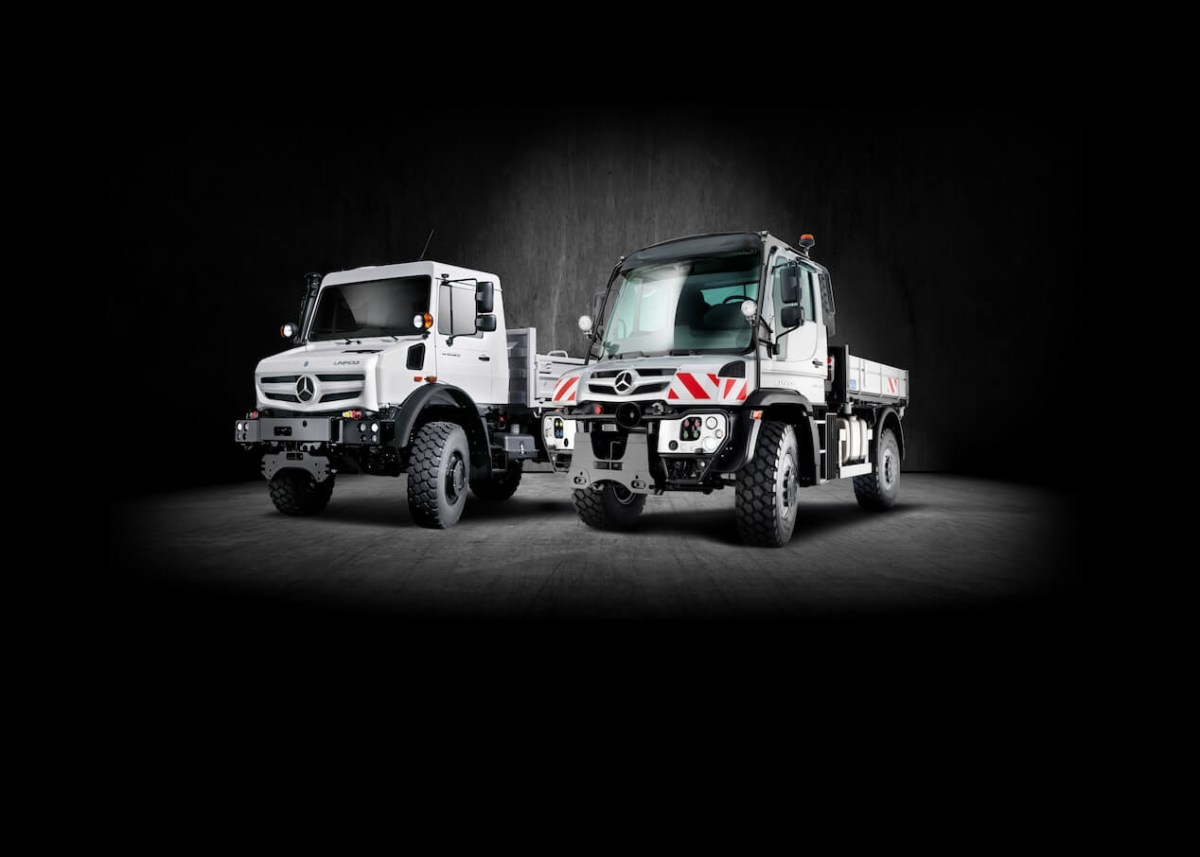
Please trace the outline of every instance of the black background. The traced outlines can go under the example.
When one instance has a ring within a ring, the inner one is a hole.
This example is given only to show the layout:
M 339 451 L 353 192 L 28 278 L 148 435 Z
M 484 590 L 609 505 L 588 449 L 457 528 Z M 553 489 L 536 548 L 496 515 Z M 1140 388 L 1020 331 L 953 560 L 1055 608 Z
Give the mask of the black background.
M 1071 129 L 1052 113 L 1013 104 L 844 105 L 806 108 L 730 103 L 644 107 L 439 106 L 385 121 L 357 118 L 272 125 L 207 119 L 114 123 L 109 130 L 106 291 L 113 366 L 125 392 L 109 425 L 124 426 L 129 415 L 186 428 L 186 451 L 176 432 L 146 433 L 117 490 L 130 491 L 256 477 L 255 466 L 231 441 L 231 422 L 253 406 L 252 372 L 258 359 L 283 349 L 277 326 L 295 317 L 304 273 L 412 260 L 435 228 L 427 257 L 499 274 L 510 326 L 537 326 L 540 349 L 563 348 L 579 356 L 584 342 L 575 325 L 617 257 L 654 242 L 699 232 L 768 229 L 791 241 L 806 230 L 816 235 L 814 257 L 831 268 L 838 304 L 838 336 L 853 352 L 911 370 L 912 404 L 906 422 L 910 470 L 948 471 L 1067 485 L 1078 468 L 1038 431 L 1031 416 L 1050 403 L 1076 341 Z

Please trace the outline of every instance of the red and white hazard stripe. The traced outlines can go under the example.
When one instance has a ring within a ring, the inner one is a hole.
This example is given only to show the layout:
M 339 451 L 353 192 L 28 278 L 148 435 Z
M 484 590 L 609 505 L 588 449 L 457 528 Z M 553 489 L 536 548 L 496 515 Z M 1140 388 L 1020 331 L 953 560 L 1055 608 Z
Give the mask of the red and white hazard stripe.
M 698 401 L 717 401 L 727 403 L 741 402 L 747 398 L 748 383 L 745 379 L 721 378 L 716 374 L 711 372 L 700 374 L 680 371 L 676 373 L 668 391 L 668 400 L 692 399 Z
M 888 376 L 886 380 L 887 382 L 889 393 L 893 394 L 897 394 L 897 378 Z
M 555 389 L 553 397 L 553 401 L 566 404 L 576 402 L 577 386 L 580 376 L 576 375 L 560 379 Z

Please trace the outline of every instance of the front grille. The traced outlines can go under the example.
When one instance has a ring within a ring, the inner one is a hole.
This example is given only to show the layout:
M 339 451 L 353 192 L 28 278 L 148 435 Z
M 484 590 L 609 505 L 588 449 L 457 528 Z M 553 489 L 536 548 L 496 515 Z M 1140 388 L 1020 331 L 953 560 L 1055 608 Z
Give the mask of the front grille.
M 261 379 L 260 388 L 265 399 L 276 402 L 297 404 L 303 408 L 309 408 L 322 404 L 356 400 L 363 396 L 366 377 L 364 373 L 349 373 L 327 372 L 313 375 L 304 374 L 272 376 L 266 376 Z M 320 389 L 314 391 L 317 395 L 302 400 L 297 385 L 305 378 L 313 378 Z
M 676 368 L 643 368 L 639 367 L 635 373 L 640 377 L 656 377 L 673 376 L 676 372 Z M 594 372 L 591 377 L 594 378 L 614 378 L 621 372 L 627 370 L 615 369 L 603 370 Z
M 629 395 L 635 395 L 660 392 L 664 390 L 669 386 L 670 382 L 654 382 L 656 383 L 642 384 L 629 391 Z M 606 395 L 617 395 L 615 388 L 612 386 L 589 383 L 588 387 L 591 392 Z

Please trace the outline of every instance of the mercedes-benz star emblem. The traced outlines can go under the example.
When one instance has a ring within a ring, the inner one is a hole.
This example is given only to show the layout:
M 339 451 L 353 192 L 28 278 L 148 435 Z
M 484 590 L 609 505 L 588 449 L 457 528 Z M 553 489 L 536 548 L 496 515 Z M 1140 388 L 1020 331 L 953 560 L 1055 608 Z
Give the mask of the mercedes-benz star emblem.
M 616 378 L 614 386 L 617 392 L 623 394 L 629 392 L 633 385 L 634 381 L 634 374 L 630 371 L 626 370 L 621 372 Z
M 308 402 L 314 397 L 314 384 L 311 376 L 305 375 L 300 377 L 296 384 L 296 390 L 298 399 L 302 402 Z

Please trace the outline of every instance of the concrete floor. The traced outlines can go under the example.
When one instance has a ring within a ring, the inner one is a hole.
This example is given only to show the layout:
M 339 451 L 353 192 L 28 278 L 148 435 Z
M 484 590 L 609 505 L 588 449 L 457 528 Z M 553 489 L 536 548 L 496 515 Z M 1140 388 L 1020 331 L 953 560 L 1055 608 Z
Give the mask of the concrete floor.
M 802 491 L 800 516 L 791 544 L 779 550 L 747 548 L 736 540 L 732 491 L 650 497 L 639 529 L 621 534 L 594 531 L 579 522 L 563 475 L 530 472 L 514 498 L 499 505 L 470 500 L 460 523 L 448 532 L 415 527 L 406 508 L 404 478 L 340 478 L 329 508 L 317 518 L 290 518 L 276 513 L 261 482 L 155 496 L 117 506 L 112 512 L 111 563 L 142 588 L 325 610 L 430 617 L 655 617 L 744 618 L 986 611 L 1038 601 L 1060 592 L 1075 555 L 1075 519 L 1069 497 L 1047 490 L 947 475 L 904 474 L 898 508 L 880 515 L 861 511 L 847 482 Z

